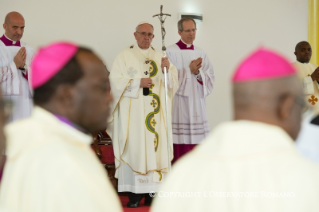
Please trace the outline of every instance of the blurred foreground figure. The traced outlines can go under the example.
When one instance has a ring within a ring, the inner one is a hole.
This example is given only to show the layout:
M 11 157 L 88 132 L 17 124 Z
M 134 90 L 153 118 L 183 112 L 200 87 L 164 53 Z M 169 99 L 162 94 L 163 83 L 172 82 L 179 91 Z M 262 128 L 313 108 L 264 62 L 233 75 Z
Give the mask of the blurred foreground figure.
M 12 112 L 12 107 L 13 105 L 11 101 L 9 100 L 3 99 L 1 89 L 0 90 L 0 153 L 3 153 L 5 149 L 5 138 L 3 129 L 5 124 L 9 118 Z M 1 179 L 3 172 L 3 168 L 5 161 L 5 155 L 0 154 L 0 179 Z M 1 212 L 1 207 L 0 210 Z
M 191 152 L 176 163 L 157 195 L 152 210 L 153 212 L 166 211 L 216 211 L 220 212 L 233 211 L 247 212 L 266 211 L 279 212 L 319 211 L 319 169 L 316 165 L 305 159 L 295 150 L 294 141 L 300 129 L 301 113 L 304 105 L 302 89 L 295 70 L 287 60 L 269 50 L 259 49 L 242 62 L 233 77 L 233 96 L 235 120 L 218 126 L 206 139 Z
M 297 148 L 300 152 L 303 155 L 313 161 L 319 164 L 319 139 L 318 135 L 319 129 L 319 115 L 309 115 L 308 113 L 308 117 L 303 120 L 302 127 L 299 135 L 296 141 Z
M 35 107 L 30 118 L 10 124 L 5 131 L 7 138 L 7 159 L 0 191 L 0 207 L 11 212 L 23 211 L 28 212 L 89 212 L 122 211 L 121 206 L 114 190 L 109 182 L 105 171 L 90 147 L 93 137 L 89 134 L 106 127 L 106 120 L 109 113 L 109 106 L 112 101 L 106 68 L 98 57 L 91 51 L 69 43 L 55 43 L 39 50 L 32 63 L 32 80 L 31 84 L 34 91 L 34 98 Z

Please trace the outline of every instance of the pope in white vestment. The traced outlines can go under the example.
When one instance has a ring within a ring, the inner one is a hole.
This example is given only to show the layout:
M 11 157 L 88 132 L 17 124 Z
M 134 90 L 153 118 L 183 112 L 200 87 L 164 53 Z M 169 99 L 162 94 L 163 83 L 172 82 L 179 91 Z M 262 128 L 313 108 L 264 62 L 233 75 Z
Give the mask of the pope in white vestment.
M 33 55 L 33 49 L 24 43 L 20 42 L 21 46 L 10 45 L 11 41 L 3 35 L 2 39 L 0 39 L 0 71 L 2 95 L 3 95 L 5 99 L 13 101 L 13 111 L 11 116 L 9 117 L 8 122 L 10 122 L 24 118 L 30 116 L 32 109 L 33 105 L 31 91 L 28 81 L 28 74 L 26 73 L 30 71 L 30 66 Z M 13 60 L 15 56 L 21 47 L 25 47 L 27 56 L 26 59 L 26 66 L 24 71 L 17 68 Z
M 174 147 L 174 161 L 192 149 L 195 145 L 199 143 L 208 135 L 210 130 L 209 128 L 206 109 L 206 97 L 212 92 L 215 78 L 213 67 L 205 51 L 198 47 L 193 45 L 193 40 L 195 39 L 196 31 L 196 26 L 192 19 L 183 19 L 179 21 L 182 22 L 183 30 L 178 32 L 181 36 L 181 40 L 175 44 L 168 47 L 166 53 L 171 62 L 176 66 L 178 73 L 179 88 L 176 93 L 173 100 L 173 108 L 172 123 Z M 192 73 L 190 66 L 191 62 L 201 57 L 201 67 L 198 68 L 198 73 Z M 184 32 L 188 30 L 195 30 L 194 32 Z M 182 39 L 189 40 L 187 43 Z M 190 40 L 188 36 L 191 36 Z
M 107 131 L 112 139 L 115 157 L 116 172 L 114 177 L 118 178 L 118 192 L 129 191 L 135 193 L 148 193 L 152 191 L 156 192 L 159 184 L 164 179 L 168 169 L 168 165 L 173 157 L 172 144 L 171 145 L 170 160 L 168 160 L 167 143 L 167 128 L 171 128 L 171 122 L 166 120 L 166 109 L 171 115 L 172 99 L 178 87 L 176 68 L 171 63 L 168 73 L 169 78 L 168 83 L 168 101 L 169 108 L 166 108 L 165 101 L 164 76 L 161 69 L 161 65 L 162 53 L 157 51 L 151 46 L 147 50 L 141 49 L 136 43 L 124 49 L 116 58 L 110 74 L 111 92 L 114 97 L 114 105 L 112 110 L 112 116 Z M 149 78 L 153 79 L 149 95 L 143 97 L 143 90 L 140 86 L 141 78 Z

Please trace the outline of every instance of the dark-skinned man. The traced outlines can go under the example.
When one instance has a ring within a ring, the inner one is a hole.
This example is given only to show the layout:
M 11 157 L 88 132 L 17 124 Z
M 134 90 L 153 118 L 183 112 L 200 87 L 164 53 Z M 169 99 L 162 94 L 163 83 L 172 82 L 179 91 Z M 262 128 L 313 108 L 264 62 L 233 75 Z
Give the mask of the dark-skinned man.
M 21 41 L 24 31 L 25 25 L 25 21 L 22 15 L 17 12 L 11 12 L 6 15 L 3 27 L 5 31 L 4 35 L 0 39 L 0 70 L 2 94 L 4 98 L 13 102 L 13 111 L 7 121 L 10 122 L 24 118 L 29 117 L 31 113 L 33 105 L 31 91 L 28 82 L 28 74 L 33 54 L 33 49 Z
M 309 211 L 314 212 L 319 211 L 319 167 L 304 158 L 297 152 L 294 143 L 300 129 L 301 114 L 304 105 L 302 89 L 295 70 L 291 64 L 281 56 L 267 49 L 259 49 L 246 58 L 238 67 L 232 78 L 233 88 L 233 94 L 234 120 L 220 125 L 199 145 L 191 152 L 179 160 L 172 168 L 172 172 L 167 178 L 157 195 L 152 208 L 153 212 L 166 211 L 164 212 L 179 211 L 187 212 L 193 211 L 254 212 L 258 211 L 289 212 Z
M 305 41 L 301 41 L 296 45 L 295 52 L 296 57 L 297 61 L 294 62 L 299 72 L 299 76 L 302 81 L 304 89 L 305 97 L 308 104 L 307 106 L 313 110 L 308 110 L 308 113 L 306 113 L 302 124 L 302 128 L 300 133 L 296 141 L 297 147 L 301 154 L 318 164 L 319 164 L 319 140 L 317 134 L 319 130 L 319 105 L 318 101 L 319 95 L 319 83 L 318 85 L 319 77 L 319 67 L 316 65 L 309 62 L 311 58 L 312 54 L 312 49 L 309 43 Z
M 34 90 L 34 95 L 33 99 L 36 106 L 29 118 L 12 123 L 6 128 L 7 142 L 7 161 L 5 167 L 3 179 L 0 190 L 0 206 L 7 211 L 14 212 L 22 211 L 29 212 L 68 212 L 73 211 L 82 212 L 93 211 L 97 212 L 114 211 L 122 211 L 118 198 L 108 179 L 105 170 L 90 147 L 92 140 L 91 133 L 106 127 L 106 120 L 109 113 L 109 107 L 112 100 L 108 79 L 108 73 L 102 61 L 91 51 L 70 43 L 62 42 L 52 44 L 40 49 L 35 56 L 32 65 L 32 78 L 31 85 Z
M 305 98 L 308 107 L 312 109 L 314 114 L 318 114 L 319 112 L 319 104 L 318 100 L 319 96 L 319 83 L 318 85 L 319 77 L 319 67 L 316 65 L 309 62 L 311 58 L 312 54 L 312 49 L 309 43 L 305 41 L 301 41 L 296 45 L 294 54 L 296 55 L 296 61 L 293 63 L 297 69 L 300 80 L 302 81 Z

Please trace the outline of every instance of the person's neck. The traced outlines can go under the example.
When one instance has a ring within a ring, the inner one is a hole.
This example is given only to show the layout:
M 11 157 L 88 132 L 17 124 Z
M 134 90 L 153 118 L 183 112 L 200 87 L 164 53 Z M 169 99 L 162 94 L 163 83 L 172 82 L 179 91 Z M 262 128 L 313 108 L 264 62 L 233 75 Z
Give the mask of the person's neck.
M 235 108 L 234 116 L 234 120 L 247 120 L 251 121 L 260 122 L 272 125 L 278 125 L 278 121 L 274 115 L 274 114 L 269 111 L 270 110 L 263 110 L 262 112 L 260 108 L 260 110 L 254 109 L 251 107 L 250 106 L 249 110 L 244 109 L 237 109 Z M 261 113 L 268 114 L 266 115 L 262 115 Z
M 304 64 L 308 64 L 310 60 L 305 62 L 304 62 L 297 60 L 298 62 Z
M 149 47 L 144 49 L 145 48 L 141 48 L 138 44 L 137 42 L 136 44 L 137 46 L 140 50 L 145 51 L 150 49 L 150 45 Z
M 11 39 L 4 33 L 4 36 L 9 40 L 13 42 L 14 45 L 15 43 L 19 41 L 15 41 Z
M 84 133 L 90 133 L 86 129 L 78 124 L 72 115 L 70 115 L 66 110 L 62 109 L 66 107 L 56 105 L 52 102 L 50 103 L 41 105 L 37 105 L 39 106 L 51 113 L 55 116 L 62 122 Z
M 38 106 L 44 109 L 53 114 L 54 114 L 65 117 L 66 118 L 71 120 L 71 117 L 69 117 L 68 112 L 62 108 L 66 108 L 65 107 L 52 101 L 49 101 L 49 102 L 42 104 L 38 104 L 34 103 Z
M 191 44 L 187 43 L 181 39 L 182 42 L 186 45 L 188 46 L 186 47 L 191 47 L 189 46 L 193 45 L 193 43 L 189 43 Z

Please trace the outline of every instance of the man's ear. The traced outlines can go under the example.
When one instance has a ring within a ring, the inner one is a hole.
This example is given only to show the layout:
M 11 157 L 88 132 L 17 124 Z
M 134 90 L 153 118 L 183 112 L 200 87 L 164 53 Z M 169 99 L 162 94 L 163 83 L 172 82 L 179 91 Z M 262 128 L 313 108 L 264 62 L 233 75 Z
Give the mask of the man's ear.
M 286 95 L 279 101 L 278 110 L 278 119 L 283 120 L 287 120 L 291 116 L 292 112 L 295 102 L 295 97 L 292 95 Z
M 72 103 L 74 97 L 75 87 L 74 85 L 70 85 L 64 84 L 66 85 L 59 85 L 55 93 L 56 98 L 64 105 L 66 106 L 70 106 Z
M 182 32 L 178 30 L 178 35 L 179 33 L 180 37 Z
M 294 53 L 297 57 L 297 53 L 295 52 Z

